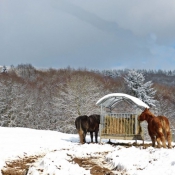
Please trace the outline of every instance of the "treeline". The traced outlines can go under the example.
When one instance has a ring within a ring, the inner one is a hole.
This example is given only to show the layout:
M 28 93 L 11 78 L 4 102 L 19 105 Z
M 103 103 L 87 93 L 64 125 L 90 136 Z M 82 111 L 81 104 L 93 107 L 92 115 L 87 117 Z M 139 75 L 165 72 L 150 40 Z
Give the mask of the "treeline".
M 15 67 L 13 66 L 7 69 L 4 66 L 0 75 L 0 126 L 13 127 L 25 127 L 39 129 L 47 129 L 70 133 L 74 133 L 75 129 L 74 122 L 76 117 L 80 115 L 89 115 L 93 113 L 99 113 L 100 111 L 99 107 L 95 105 L 98 99 L 107 94 L 119 92 L 126 93 L 126 86 L 124 83 L 124 77 L 127 73 L 128 70 L 115 70 L 116 76 L 112 76 L 111 72 L 92 70 L 67 68 L 63 69 L 52 69 L 40 70 L 35 68 L 29 64 L 22 64 Z M 157 91 L 155 98 L 159 102 L 154 110 L 158 113 L 169 116 L 173 123 L 175 114 L 175 88 L 172 84 L 175 80 L 175 75 L 170 75 L 164 72 L 160 74 L 160 72 L 148 72 L 144 70 L 139 70 L 143 72 L 147 80 L 152 80 L 154 87 Z M 110 71 L 114 73 L 114 70 Z
M 101 74 L 109 76 L 116 78 L 114 77 L 120 76 L 124 74 L 130 70 L 131 69 L 111 69 L 113 70 L 109 69 L 111 70 L 105 69 L 107 70 L 98 71 L 100 70 L 91 70 L 99 73 L 103 73 Z M 175 70 L 152 70 L 140 69 L 140 70 L 138 69 L 137 71 L 147 74 L 154 74 L 159 76 L 159 75 L 174 76 L 175 76 Z

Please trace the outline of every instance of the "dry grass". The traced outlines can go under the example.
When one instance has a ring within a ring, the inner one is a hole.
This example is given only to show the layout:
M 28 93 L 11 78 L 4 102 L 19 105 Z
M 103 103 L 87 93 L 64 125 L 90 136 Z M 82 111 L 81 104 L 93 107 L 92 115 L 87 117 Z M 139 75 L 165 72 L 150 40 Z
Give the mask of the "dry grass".
M 29 157 L 19 158 L 19 159 L 7 162 L 6 161 L 6 166 L 3 167 L 1 171 L 2 175 L 26 175 L 28 171 L 29 166 L 37 160 L 40 156 L 33 156 Z

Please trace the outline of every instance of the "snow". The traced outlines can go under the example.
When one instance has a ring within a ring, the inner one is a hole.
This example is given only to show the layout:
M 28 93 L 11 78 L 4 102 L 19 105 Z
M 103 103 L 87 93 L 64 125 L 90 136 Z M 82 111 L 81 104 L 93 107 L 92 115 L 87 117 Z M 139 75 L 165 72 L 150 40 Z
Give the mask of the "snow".
M 126 100 L 128 99 L 132 101 L 134 103 L 140 107 L 147 108 L 149 108 L 149 106 L 145 103 L 139 99 L 133 96 L 127 94 L 121 93 L 114 93 L 106 95 L 97 101 L 96 105 L 101 105 L 101 104 L 106 107 L 108 107 L 108 106 L 116 104 L 118 101 L 119 103 L 121 99 L 126 99 Z
M 35 175 L 39 175 L 42 168 L 42 175 L 48 174 L 51 175 L 57 174 L 62 175 L 90 175 L 90 170 L 81 167 L 72 160 L 74 158 L 88 158 L 97 157 L 96 161 L 99 161 L 101 155 L 104 155 L 108 167 L 120 173 L 131 175 L 146 175 L 150 174 L 159 175 L 171 175 L 175 174 L 175 158 L 174 156 L 175 148 L 170 149 L 166 149 L 162 148 L 160 149 L 149 147 L 146 150 L 143 146 L 136 147 L 132 146 L 127 148 L 123 146 L 120 146 L 107 144 L 106 140 L 101 140 L 104 142 L 100 144 L 79 144 L 78 134 L 66 134 L 54 131 L 38 130 L 31 129 L 25 128 L 10 128 L 0 127 L 0 170 L 4 167 L 6 161 L 22 158 L 25 156 L 42 155 L 40 159 L 29 168 L 28 174 Z M 91 141 L 89 135 L 87 135 L 87 141 Z M 124 142 L 132 142 L 130 141 L 121 141 Z

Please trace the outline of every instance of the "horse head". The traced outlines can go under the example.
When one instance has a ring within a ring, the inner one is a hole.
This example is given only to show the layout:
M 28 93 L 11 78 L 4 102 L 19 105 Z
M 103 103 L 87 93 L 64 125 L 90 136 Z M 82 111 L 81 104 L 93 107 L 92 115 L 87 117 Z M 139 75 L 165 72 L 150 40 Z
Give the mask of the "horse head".
M 138 116 L 138 121 L 142 122 L 143 121 L 147 119 L 147 114 L 150 112 L 148 108 L 144 108 L 146 109 Z

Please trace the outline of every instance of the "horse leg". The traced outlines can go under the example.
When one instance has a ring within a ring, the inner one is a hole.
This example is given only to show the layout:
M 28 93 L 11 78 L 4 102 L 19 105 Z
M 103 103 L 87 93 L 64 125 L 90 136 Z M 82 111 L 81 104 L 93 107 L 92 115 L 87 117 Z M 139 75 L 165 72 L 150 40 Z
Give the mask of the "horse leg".
M 167 146 L 166 145 L 166 141 L 164 135 L 163 134 L 161 138 L 162 144 L 162 145 L 165 149 Z
M 98 131 L 95 131 L 95 142 L 98 143 Z
M 83 143 L 86 143 L 86 136 L 87 132 L 85 131 L 84 130 L 83 137 Z
M 162 130 L 161 129 L 158 133 L 158 137 L 159 137 L 162 143 L 162 145 L 164 148 L 168 147 L 166 146 L 166 142 L 163 132 L 162 134 Z
M 155 147 L 155 136 L 153 136 L 155 135 L 151 136 L 152 143 L 152 147 Z
M 93 142 L 93 132 L 90 132 L 91 142 Z
M 156 139 L 158 148 L 161 148 L 161 141 L 160 137 L 156 136 Z
M 79 129 L 81 130 L 78 130 L 78 131 L 80 142 L 81 143 L 83 144 L 84 142 L 84 134 L 83 130 Z
M 155 136 L 149 132 L 150 138 L 151 136 L 152 143 L 152 147 L 155 147 Z
M 167 133 L 167 136 L 168 148 L 172 148 L 171 141 L 171 132 L 169 130 Z
M 149 124 L 148 127 L 148 132 L 151 138 L 152 142 L 152 147 L 155 147 L 155 137 L 153 133 L 151 131 L 149 127 Z

